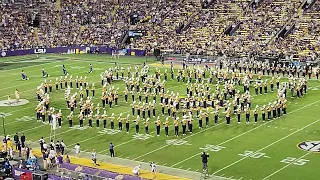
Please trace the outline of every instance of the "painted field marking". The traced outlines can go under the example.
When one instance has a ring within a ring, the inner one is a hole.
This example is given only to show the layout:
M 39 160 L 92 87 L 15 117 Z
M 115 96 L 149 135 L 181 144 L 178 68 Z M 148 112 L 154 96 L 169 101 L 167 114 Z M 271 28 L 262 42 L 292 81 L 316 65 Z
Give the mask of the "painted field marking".
M 264 178 L 263 179 L 263 180 L 267 179 L 276 174 L 284 169 L 288 167 L 297 161 L 300 160 L 308 155 L 312 153 L 312 151 L 309 152 L 298 158 L 294 161 L 293 161 L 285 166 L 276 171 L 269 175 Z
M 236 136 L 221 143 L 217 144 L 217 146 L 219 146 L 231 141 L 252 131 L 254 131 L 254 130 L 266 125 L 274 121 L 269 121 L 267 122 L 247 131 Z M 184 162 L 197 156 L 201 154 L 202 153 L 198 153 L 194 155 L 181 161 L 176 163 L 177 164 L 175 164 L 170 167 L 173 167 Z M 295 109 L 295 110 L 288 113 L 289 114 L 291 114 L 295 112 L 305 108 L 319 102 L 320 100 L 317 101 L 308 105 L 302 107 L 298 109 Z M 220 122 L 218 125 L 221 124 Z M 236 118 L 231 118 L 234 119 Z
M 38 83 L 44 82 L 45 79 L 40 80 L 42 81 L 32 81 L 32 83 L 30 83 L 30 80 L 22 80 L 22 82 L 27 82 L 26 84 L 22 83 L 18 83 L 20 84 L 15 86 L 11 86 L 4 88 L 0 89 L 0 90 L 4 90 L 8 89 L 15 88 L 28 84 L 29 85 L 35 83 L 35 82 Z M 60 70 L 58 71 L 53 71 L 50 73 L 61 72 L 61 70 Z M 22 91 L 20 92 L 27 92 L 31 90 L 34 90 L 35 89 L 30 89 L 30 90 Z M 76 63 L 71 63 L 73 64 L 77 64 L 81 62 L 74 62 Z M 0 98 L 5 97 L 7 96 L 4 96 L 0 97 Z M 39 74 L 41 73 L 40 71 Z
M 20 68 L 13 68 L 15 69 L 5 70 L 0 70 L 0 72 L 6 73 L 7 72 L 13 71 L 18 69 Z M 43 66 L 43 64 L 37 64 L 39 65 L 34 65 L 28 66 L 22 69 L 32 68 L 31 67 Z M 56 62 L 46 63 L 47 64 L 52 64 L 57 63 L 62 61 L 54 61 Z M 20 61 L 21 63 L 24 61 Z M 2 77 L 4 77 L 3 75 Z
M 67 133 L 68 132 L 75 130 L 73 129 L 69 129 L 60 133 L 56 134 L 56 136 Z M 50 136 L 46 137 L 45 136 L 44 140 L 50 138 Z
M 23 132 L 27 132 L 38 128 L 40 127 L 33 127 L 35 128 L 26 129 L 28 130 L 23 130 Z M 16 134 L 12 134 L 9 136 L 14 136 Z M 46 125 L 44 125 L 39 126 L 42 127 Z
M 257 152 L 259 152 L 283 140 L 295 134 L 312 125 L 320 121 L 320 119 L 317 120 L 297 130 L 282 138 L 262 148 L 256 151 Z M 233 166 L 233 165 L 238 163 L 246 159 L 247 158 L 249 157 L 247 156 L 240 159 L 241 160 L 235 161 L 235 162 L 228 165 L 220 169 L 213 173 L 215 174 L 223 170 L 228 168 L 229 167 Z

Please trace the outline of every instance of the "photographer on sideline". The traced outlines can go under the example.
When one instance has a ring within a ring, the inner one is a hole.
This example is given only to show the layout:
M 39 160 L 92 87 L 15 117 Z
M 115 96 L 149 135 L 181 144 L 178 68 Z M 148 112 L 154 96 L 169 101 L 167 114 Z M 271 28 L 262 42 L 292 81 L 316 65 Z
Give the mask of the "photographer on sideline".
M 207 170 L 207 166 L 209 154 L 206 154 L 204 151 L 201 156 L 202 158 L 203 167 L 203 171 Z

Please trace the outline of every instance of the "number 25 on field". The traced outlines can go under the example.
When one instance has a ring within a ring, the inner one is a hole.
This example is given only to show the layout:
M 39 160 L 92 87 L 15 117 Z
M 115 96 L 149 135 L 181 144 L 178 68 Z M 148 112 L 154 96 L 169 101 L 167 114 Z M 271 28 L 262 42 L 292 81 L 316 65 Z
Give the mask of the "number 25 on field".
M 279 162 L 290 164 L 299 165 L 301 166 L 304 165 L 311 160 L 303 159 L 299 159 L 291 157 L 288 157 L 284 159 Z

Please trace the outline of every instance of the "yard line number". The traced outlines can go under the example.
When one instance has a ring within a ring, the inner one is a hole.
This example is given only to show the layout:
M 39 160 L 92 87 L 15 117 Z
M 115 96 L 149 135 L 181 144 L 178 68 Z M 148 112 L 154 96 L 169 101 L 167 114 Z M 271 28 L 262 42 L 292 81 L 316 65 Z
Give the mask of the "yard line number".
M 35 119 L 36 118 L 28 116 L 24 116 L 20 118 L 16 118 L 16 121 L 31 121 Z
M 147 134 L 135 134 L 131 137 L 134 139 L 139 140 L 146 140 L 154 136 Z
M 172 140 L 168 140 L 167 139 L 166 144 L 171 145 L 179 146 L 184 145 L 192 145 L 188 143 L 188 141 L 176 139 L 170 139 Z
M 103 130 L 97 132 L 100 134 L 104 134 L 113 135 L 117 134 L 121 132 L 120 130 L 107 129 L 103 129 Z
M 292 157 L 288 157 L 284 159 L 280 161 L 280 162 L 288 164 L 292 164 L 301 166 L 306 164 L 306 163 L 310 161 L 310 160 L 305 159 L 301 159 Z
M 13 115 L 10 113 L 0 112 L 0 116 L 4 116 L 5 117 Z
M 257 159 L 260 158 L 264 157 L 267 158 L 271 158 L 267 156 L 266 157 L 266 153 L 258 152 L 256 152 L 247 150 L 242 154 L 237 154 L 240 156 L 248 157 Z
M 227 147 L 225 147 L 216 145 L 206 144 L 205 147 L 200 147 L 199 149 L 203 150 L 204 151 L 218 152 L 225 148 Z

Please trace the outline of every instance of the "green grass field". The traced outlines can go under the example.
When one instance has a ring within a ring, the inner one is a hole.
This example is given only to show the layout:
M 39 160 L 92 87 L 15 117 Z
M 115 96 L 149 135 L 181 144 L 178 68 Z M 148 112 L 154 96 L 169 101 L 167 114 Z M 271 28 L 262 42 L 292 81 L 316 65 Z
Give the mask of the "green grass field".
M 69 113 L 64 98 L 64 90 L 54 91 L 50 94 L 51 100 L 51 106 L 62 110 L 65 120 L 62 128 L 57 130 L 56 140 L 63 139 L 68 147 L 73 148 L 76 143 L 81 143 L 81 149 L 90 152 L 94 147 L 99 154 L 108 154 L 108 145 L 111 141 L 115 144 L 116 156 L 127 159 L 146 162 L 155 161 L 160 165 L 181 169 L 200 172 L 202 168 L 200 154 L 204 149 L 210 153 L 209 164 L 209 174 L 235 179 L 249 180 L 270 179 L 280 180 L 289 179 L 299 179 L 317 180 L 320 176 L 318 169 L 320 165 L 320 154 L 301 150 L 296 145 L 304 141 L 320 141 L 320 96 L 319 92 L 320 82 L 315 79 L 308 82 L 309 91 L 302 99 L 288 97 L 287 115 L 275 120 L 263 122 L 259 116 L 259 123 L 254 124 L 252 115 L 250 124 L 244 123 L 244 115 L 242 119 L 243 123 L 237 124 L 234 115 L 230 126 L 226 125 L 224 116 L 220 115 L 219 125 L 213 126 L 213 116 L 210 117 L 211 126 L 198 130 L 198 121 L 194 121 L 194 132 L 185 136 L 174 137 L 173 127 L 169 127 L 169 137 L 165 137 L 163 127 L 161 127 L 161 136 L 157 137 L 155 133 L 155 125 L 150 125 L 150 136 L 141 135 L 145 140 L 134 139 L 134 126 L 132 122 L 130 133 L 121 132 L 111 133 L 102 129 L 90 128 L 81 130 L 77 128 L 70 129 L 65 118 Z M 21 99 L 27 99 L 29 103 L 21 106 L 7 107 L 0 107 L 0 112 L 6 113 L 5 124 L 6 133 L 12 136 L 16 132 L 24 132 L 29 141 L 37 141 L 42 136 L 46 137 L 45 141 L 49 141 L 50 126 L 36 121 L 34 108 L 37 104 L 36 93 L 36 87 L 45 80 L 41 75 L 42 66 L 51 76 L 46 80 L 55 82 L 55 78 L 62 75 L 61 65 L 64 64 L 71 75 L 86 76 L 90 85 L 94 82 L 96 86 L 96 93 L 95 102 L 100 103 L 101 86 L 100 81 L 100 72 L 114 66 L 114 60 L 105 55 L 40 55 L 39 57 L 33 56 L 12 57 L 0 59 L 0 100 L 7 100 L 7 94 L 13 97 L 16 87 L 20 92 Z M 122 92 L 125 87 L 124 81 L 115 81 L 113 85 L 119 88 L 120 96 L 119 106 L 107 110 L 108 114 L 115 113 L 131 114 L 130 103 L 125 102 Z M 170 91 L 179 92 L 181 96 L 185 96 L 186 88 L 185 84 L 169 78 L 164 87 Z M 130 57 L 121 57 L 117 60 L 118 65 L 126 67 L 142 64 L 146 58 Z M 275 100 L 276 92 L 260 96 L 253 96 L 252 107 L 256 105 L 262 105 Z M 150 74 L 154 72 L 155 67 L 159 67 L 162 73 L 167 66 L 162 66 L 157 62 L 147 58 L 151 70 Z M 20 72 L 22 68 L 31 79 L 27 81 L 21 80 Z M 93 63 L 94 73 L 88 74 L 89 63 Z M 316 143 L 309 146 L 320 150 Z M 78 126 L 78 120 L 74 118 L 74 124 Z M 160 107 L 157 107 L 157 114 L 160 114 Z M 139 132 L 144 132 L 142 124 Z M 76 88 L 71 92 L 78 92 Z M 75 115 L 79 114 L 77 109 Z M 271 77 L 264 77 L 265 80 Z

